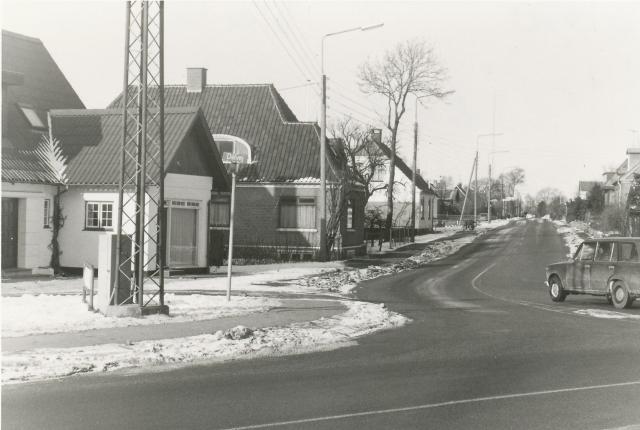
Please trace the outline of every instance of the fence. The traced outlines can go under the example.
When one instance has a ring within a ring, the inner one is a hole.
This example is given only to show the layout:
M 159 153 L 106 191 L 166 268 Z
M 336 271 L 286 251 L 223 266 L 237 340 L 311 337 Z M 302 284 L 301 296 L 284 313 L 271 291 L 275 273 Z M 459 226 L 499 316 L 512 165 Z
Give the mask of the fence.
M 414 229 L 410 227 L 391 227 L 391 234 L 388 229 L 380 227 L 374 227 L 372 228 L 365 228 L 364 231 L 365 242 L 373 246 L 377 243 L 380 247 L 382 243 L 390 241 L 395 245 L 411 242 L 412 234 L 419 235 L 431 232 L 432 230 L 427 228 L 421 229 Z

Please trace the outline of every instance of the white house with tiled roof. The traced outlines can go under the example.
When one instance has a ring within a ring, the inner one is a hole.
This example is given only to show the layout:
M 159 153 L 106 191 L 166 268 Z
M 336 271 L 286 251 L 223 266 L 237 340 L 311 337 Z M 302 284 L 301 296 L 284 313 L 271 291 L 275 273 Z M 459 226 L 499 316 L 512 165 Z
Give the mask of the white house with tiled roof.
M 60 265 L 67 270 L 77 269 L 88 263 L 97 267 L 99 236 L 114 233 L 118 222 L 118 197 L 122 132 L 122 111 L 113 109 L 97 110 L 70 110 L 51 110 L 51 133 L 59 141 L 63 152 L 68 158 L 68 187 L 61 199 L 66 224 L 60 231 L 59 241 L 61 250 Z M 166 221 L 165 264 L 170 270 L 206 268 L 208 255 L 208 205 L 212 193 L 229 192 L 229 180 L 216 146 L 200 109 L 195 107 L 165 109 L 165 169 L 164 188 Z M 149 204 L 146 215 L 152 217 L 157 208 Z
M 52 236 L 51 222 L 52 204 L 56 190 L 55 181 L 50 172 L 35 152 L 43 134 L 47 134 L 47 114 L 51 109 L 62 108 L 83 109 L 83 104 L 41 41 L 38 39 L 3 30 L 2 35 L 2 270 L 31 269 L 35 271 L 49 266 L 51 258 L 49 246 Z

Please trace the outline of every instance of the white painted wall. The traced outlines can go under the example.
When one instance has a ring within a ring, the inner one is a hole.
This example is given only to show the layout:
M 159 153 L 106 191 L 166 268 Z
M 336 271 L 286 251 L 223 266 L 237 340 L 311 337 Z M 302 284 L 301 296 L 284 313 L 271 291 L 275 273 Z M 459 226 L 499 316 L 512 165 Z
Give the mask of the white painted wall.
M 51 240 L 51 228 L 44 228 L 44 200 L 49 199 L 52 206 L 56 188 L 50 185 L 11 183 L 2 182 L 2 197 L 19 199 L 18 228 L 18 258 L 17 264 L 19 268 L 26 268 L 49 267 L 51 253 L 48 247 Z
M 62 252 L 60 259 L 61 265 L 67 267 L 82 267 L 85 262 L 98 267 L 98 258 L 99 236 L 114 232 L 117 226 L 119 210 L 118 205 L 118 193 L 116 188 L 82 187 L 71 187 L 62 198 L 63 213 L 66 218 L 64 227 L 60 230 L 59 241 Z M 207 208 L 212 186 L 212 178 L 199 176 L 187 175 L 167 174 L 165 181 L 165 200 L 187 200 L 199 202 L 197 233 L 197 263 L 199 267 L 206 267 L 208 222 L 207 217 Z M 113 229 L 108 231 L 85 230 L 85 205 L 87 201 L 108 202 L 113 203 Z M 158 209 L 147 201 L 146 211 L 147 219 L 155 214 Z M 125 221 L 122 229 L 129 234 L 133 234 L 133 225 Z M 133 202 L 129 201 L 125 208 L 128 213 L 133 213 Z M 146 253 L 154 253 L 153 244 L 147 244 Z M 125 202 L 129 200 L 125 194 Z
M 109 232 L 89 230 L 85 230 L 85 203 L 89 201 L 108 202 L 113 203 L 113 222 L 114 230 L 117 225 L 118 207 L 117 208 L 118 194 L 115 189 L 108 189 L 80 187 L 71 187 L 62 197 L 62 212 L 66 219 L 64 225 L 59 234 L 59 242 L 61 251 L 60 262 L 61 266 L 70 267 L 82 267 L 84 263 L 92 264 L 96 268 L 98 264 L 98 248 L 99 236 Z
M 394 187 L 394 219 L 400 215 L 400 218 L 405 219 L 410 218 L 412 195 L 412 178 L 408 178 L 397 166 L 395 169 L 395 181 L 397 182 Z M 420 189 L 416 188 L 415 194 L 416 210 L 416 228 L 431 228 L 432 224 L 431 219 L 426 212 L 425 219 L 421 219 L 420 209 L 421 207 L 420 203 L 421 199 L 425 199 L 425 211 L 428 212 L 428 201 L 430 200 L 433 207 L 432 214 L 433 219 L 437 217 L 437 198 L 433 195 L 423 193 Z M 366 208 L 378 207 L 386 214 L 387 194 L 386 189 L 375 191 L 370 197 Z M 384 183 L 388 183 L 388 175 L 387 173 Z

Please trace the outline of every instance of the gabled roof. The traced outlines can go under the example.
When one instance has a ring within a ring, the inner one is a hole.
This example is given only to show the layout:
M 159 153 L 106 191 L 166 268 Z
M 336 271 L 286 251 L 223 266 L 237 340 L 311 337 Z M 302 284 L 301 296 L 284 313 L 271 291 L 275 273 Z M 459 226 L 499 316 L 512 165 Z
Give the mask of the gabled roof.
M 39 39 L 3 30 L 2 35 L 2 109 L 3 118 L 2 125 L 2 180 L 9 182 L 48 183 L 52 178 L 33 151 L 37 146 L 46 128 L 33 128 L 20 107 L 27 107 L 33 110 L 42 124 L 47 125 L 47 111 L 56 108 L 84 108 L 83 104 L 43 44 Z
M 316 123 L 299 122 L 272 84 L 260 84 L 256 85 L 206 85 L 201 92 L 187 92 L 185 85 L 166 85 L 164 99 L 166 108 L 175 107 L 194 106 L 202 109 L 211 133 L 235 136 L 247 142 L 252 147 L 252 158 L 255 163 L 241 170 L 238 175 L 238 180 L 248 182 L 318 182 L 320 177 L 319 148 L 319 130 Z M 328 148 L 327 153 L 328 167 L 328 179 L 334 178 L 333 171 L 339 164 L 335 159 L 333 152 Z M 121 95 L 109 107 L 121 107 Z
M 395 164 L 405 176 L 411 180 L 412 179 L 413 171 L 404 161 L 397 153 L 395 159 Z M 416 172 L 416 187 L 422 191 L 427 193 L 432 194 L 437 196 L 437 193 L 429 186 L 425 180 L 420 174 Z M 385 156 L 390 159 L 392 154 L 391 150 L 388 146 L 381 142 L 377 142 L 379 147 Z
M 32 149 L 38 144 L 42 131 L 34 129 L 20 109 L 19 104 L 33 109 L 43 125 L 47 125 L 47 112 L 51 109 L 81 109 L 85 107 L 76 93 L 41 41 L 38 39 L 3 30 L 2 35 L 3 106 L 3 122 L 2 145 L 3 150 L 8 149 L 27 150 Z
M 52 130 L 53 137 L 58 139 L 64 155 L 68 157 L 67 173 L 70 185 L 114 185 L 119 183 L 122 136 L 122 110 L 109 109 L 105 110 L 51 110 Z M 206 174 L 214 178 L 214 183 L 220 189 L 228 190 L 228 178 L 212 137 L 208 130 L 203 114 L 198 108 L 165 109 L 165 172 L 171 172 L 174 159 L 179 156 L 181 148 L 190 143 L 188 138 L 195 129 L 199 128 L 201 132 L 198 136 L 204 144 L 198 143 L 187 151 L 202 151 L 197 158 L 202 164 L 202 169 L 206 169 Z M 148 172 L 152 176 L 157 174 L 157 170 Z

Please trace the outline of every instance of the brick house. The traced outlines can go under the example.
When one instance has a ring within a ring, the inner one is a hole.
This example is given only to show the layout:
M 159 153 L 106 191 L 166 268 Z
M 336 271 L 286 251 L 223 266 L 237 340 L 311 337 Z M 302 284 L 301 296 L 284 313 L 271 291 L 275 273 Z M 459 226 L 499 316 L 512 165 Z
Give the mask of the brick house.
M 43 44 L 39 39 L 2 30 L 2 269 L 29 269 L 35 273 L 50 264 L 51 253 L 48 247 L 52 239 L 51 218 L 53 196 L 56 192 L 54 179 L 35 153 L 43 134 L 47 133 L 47 112 L 55 108 L 83 109 L 84 105 L 63 74 Z
M 183 85 L 166 85 L 165 90 L 165 104 L 166 108 L 192 106 L 200 108 L 223 158 L 229 153 L 239 155 L 253 163 L 239 170 L 237 177 L 236 207 L 234 223 L 234 256 L 251 258 L 280 256 L 295 259 L 312 259 L 319 251 L 319 232 L 320 213 L 317 208 L 319 189 L 319 130 L 316 123 L 299 121 L 272 84 L 243 85 L 207 85 L 205 68 L 192 68 L 187 70 L 187 83 Z M 363 227 L 364 215 L 363 193 L 356 185 L 348 199 L 348 206 L 341 216 L 339 234 L 334 252 L 343 255 L 365 252 Z M 214 192 L 211 196 L 209 215 L 210 244 L 216 244 L 228 236 L 230 197 L 229 192 Z M 327 144 L 327 181 L 334 184 L 345 167 L 338 148 Z M 209 265 L 219 265 L 224 254 L 221 248 L 210 248 L 209 253 Z M 119 97 L 110 105 L 117 108 L 121 102 Z

